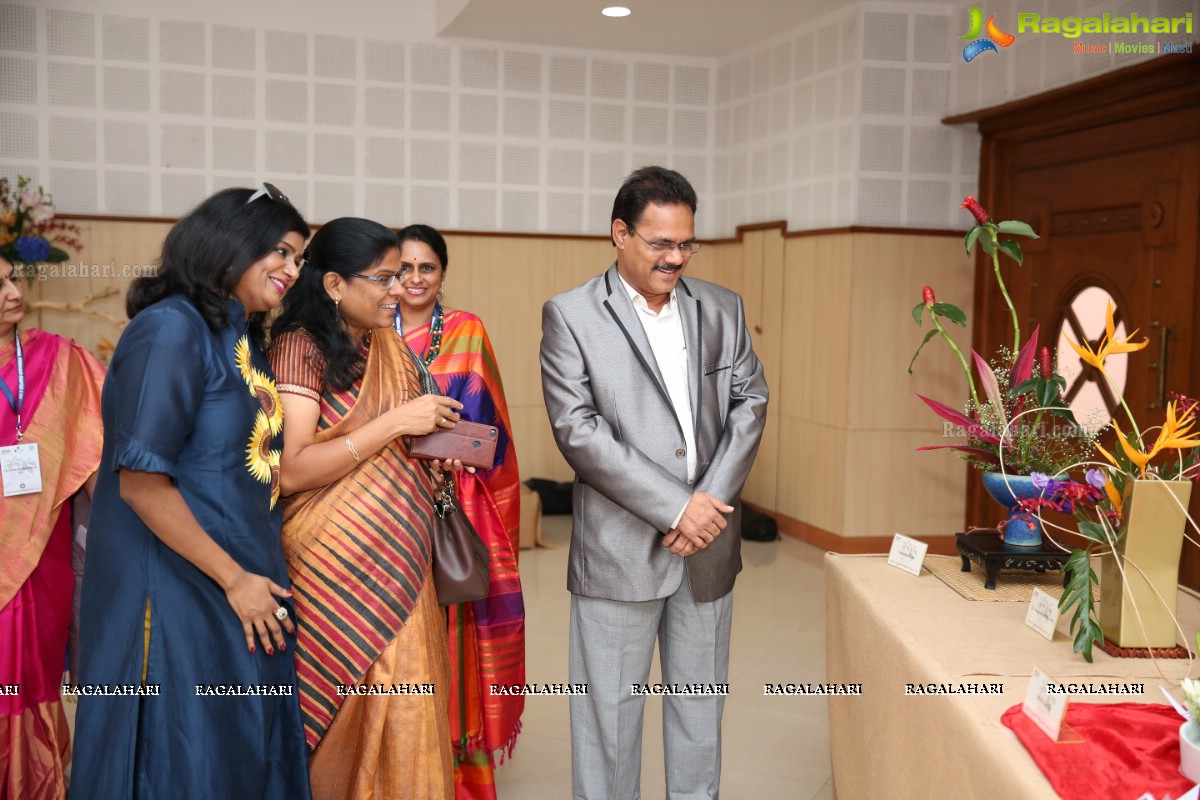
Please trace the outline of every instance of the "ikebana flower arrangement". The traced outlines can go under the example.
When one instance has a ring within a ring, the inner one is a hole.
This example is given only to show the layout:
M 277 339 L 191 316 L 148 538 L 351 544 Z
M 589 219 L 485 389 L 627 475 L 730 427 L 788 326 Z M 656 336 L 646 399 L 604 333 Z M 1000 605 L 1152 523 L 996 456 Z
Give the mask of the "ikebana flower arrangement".
M 1027 511 L 1037 512 L 1044 507 L 1075 514 L 1077 532 L 1087 543 L 1073 550 L 1064 568 L 1070 578 L 1059 604 L 1062 614 L 1075 609 L 1070 626 L 1075 648 L 1090 663 L 1093 644 L 1103 644 L 1105 635 L 1119 647 L 1172 648 L 1176 640 L 1176 595 L 1179 558 L 1186 527 L 1197 528 L 1186 512 L 1192 483 L 1200 476 L 1200 460 L 1194 448 L 1200 446 L 1200 432 L 1196 428 L 1197 400 L 1176 393 L 1167 405 L 1162 425 L 1145 429 L 1138 424 L 1122 392 L 1105 367 L 1112 354 L 1137 352 L 1147 346 L 1148 340 L 1132 341 L 1137 332 L 1117 338 L 1111 302 L 1106 309 L 1106 333 L 1095 350 L 1087 343 L 1069 342 L 1082 359 L 1100 372 L 1119 401 L 1129 433 L 1115 417 L 1111 424 L 1118 446 L 1111 451 L 1096 443 L 1096 453 L 1104 459 L 1086 472 L 1086 492 L 1072 481 L 1038 476 L 1045 495 L 1024 502 Z M 1101 613 L 1097 616 L 1093 592 L 1097 578 L 1089 563 L 1092 555 L 1102 555 Z M 1136 559 L 1131 553 L 1132 536 L 1142 536 Z
M 1055 475 L 1090 454 L 1095 435 L 1079 424 L 1062 397 L 1067 382 L 1058 372 L 1050 347 L 1038 347 L 1038 327 L 1022 346 L 1019 318 L 1003 279 L 1000 257 L 1002 253 L 1020 266 L 1024 261 L 1018 241 L 998 238 L 1003 235 L 1038 238 L 1030 226 L 1017 220 L 994 223 L 974 198 L 968 195 L 963 204 L 977 220 L 964 239 L 968 256 L 977 243 L 992 260 L 994 275 L 1013 322 L 1013 347 L 1001 347 L 991 363 L 972 350 L 969 362 L 948 331 L 947 323 L 966 327 L 966 316 L 956 305 L 938 302 L 931 286 L 924 286 L 922 300 L 911 311 L 919 327 L 927 314 L 932 325 L 910 363 L 909 374 L 924 345 L 936 336 L 942 338 L 955 354 L 965 375 L 969 397 L 964 410 L 917 394 L 947 425 L 944 432 L 966 439 L 966 443 L 923 447 L 919 450 L 952 449 L 963 453 L 966 461 L 978 470 L 1025 477 L 1035 472 Z M 976 373 L 983 394 L 976 385 Z
M 1175 618 L 1179 556 L 1186 526 L 1200 530 L 1186 512 L 1192 482 L 1200 476 L 1200 432 L 1197 428 L 1197 400 L 1174 394 L 1159 427 L 1141 427 L 1105 364 L 1114 355 L 1141 351 L 1149 342 L 1133 340 L 1137 332 L 1118 337 L 1111 303 L 1107 306 L 1105 333 L 1099 344 L 1069 342 L 1083 362 L 1099 371 L 1117 398 L 1124 418 L 1111 423 L 1117 446 L 1106 450 L 1098 440 L 1108 426 L 1081 426 L 1064 401 L 1065 378 L 1058 374 L 1052 350 L 1037 345 L 1038 329 L 1020 346 L 1019 318 L 1003 280 L 1000 253 L 1020 265 L 1024 262 L 1018 242 L 1000 235 L 1037 237 L 1029 226 L 1016 220 L 995 223 L 971 195 L 962 204 L 976 219 L 965 240 L 968 256 L 977 243 L 992 260 L 994 275 L 1012 319 L 1013 348 L 1002 347 L 991 364 L 972 350 L 970 363 L 948 332 L 949 323 L 966 327 L 966 317 L 957 306 L 939 302 L 928 285 L 912 314 L 919 326 L 927 314 L 932 325 L 912 361 L 935 335 L 942 338 L 955 354 L 967 378 L 968 397 L 963 410 L 917 395 L 967 441 L 963 444 L 928 446 L 919 450 L 950 449 L 962 452 L 969 464 L 983 472 L 990 495 L 1013 508 L 1008 521 L 1000 525 L 1006 544 L 1040 544 L 1042 525 L 1083 537 L 1084 546 L 1072 549 L 1064 567 L 1069 579 L 1058 606 L 1063 614 L 1073 611 L 1070 622 L 1074 650 L 1091 662 L 1093 645 L 1109 641 L 1119 649 L 1174 650 L 1177 624 Z M 993 484 L 1027 480 L 1029 490 L 1003 499 L 987 484 L 990 477 Z M 1051 524 L 1041 517 L 1046 509 L 1075 516 L 1075 530 Z M 1014 534 L 1036 525 L 1036 538 L 1018 540 Z M 1091 556 L 1101 556 L 1102 581 L 1091 567 Z M 1098 581 L 1102 589 L 1099 608 L 1093 596 Z
M 67 250 L 81 250 L 82 245 L 78 238 L 80 231 L 77 225 L 56 218 L 52 198 L 39 186 L 33 186 L 30 178 L 19 176 L 14 190 L 7 178 L 0 178 L 0 254 L 15 265 L 35 265 L 39 263 L 59 263 L 71 258 Z M 33 279 L 32 270 L 27 270 L 26 277 Z

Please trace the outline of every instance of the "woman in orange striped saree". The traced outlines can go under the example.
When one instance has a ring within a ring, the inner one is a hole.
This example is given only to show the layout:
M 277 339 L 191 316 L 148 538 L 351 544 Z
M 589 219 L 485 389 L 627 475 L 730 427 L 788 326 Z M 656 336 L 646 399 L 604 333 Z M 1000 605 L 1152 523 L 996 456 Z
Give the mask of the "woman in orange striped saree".
M 282 314 L 274 326 L 270 357 L 285 413 L 285 443 L 281 461 L 284 548 L 294 591 L 299 632 L 296 659 L 303 722 L 310 747 L 310 776 L 314 800 L 369 798 L 450 800 L 454 793 L 447 715 L 449 664 L 444 619 L 430 579 L 430 534 L 436 478 L 431 467 L 409 458 L 401 438 L 453 426 L 460 403 L 438 395 L 422 395 L 418 368 L 408 349 L 390 329 L 398 292 L 399 250 L 395 235 L 382 225 L 355 217 L 329 221 L 313 236 L 296 289 L 286 295 Z
M 519 501 L 520 480 L 510 422 L 496 357 L 481 319 L 465 310 L 443 310 L 440 298 L 449 259 L 444 237 L 430 226 L 412 225 L 400 230 L 402 291 L 395 320 L 404 339 L 432 373 L 442 393 L 463 402 L 462 419 L 495 426 L 500 430 L 494 468 L 461 477 L 457 490 L 462 507 L 490 551 L 490 591 L 485 599 L 449 607 L 449 635 L 452 677 L 450 722 L 456 759 L 456 800 L 495 800 L 494 764 L 512 752 L 520 726 L 525 697 L 491 695 L 491 684 L 524 684 L 524 605 L 518 569 L 520 508 Z
M 11 262 L 0 256 L 0 383 L 0 447 L 37 445 L 42 490 L 0 498 L 0 797 L 27 800 L 59 800 L 65 796 L 64 770 L 71 753 L 66 719 L 60 697 L 73 592 L 71 497 L 86 486 L 90 494 L 101 453 L 100 392 L 104 377 L 103 368 L 86 350 L 73 342 L 34 328 L 18 328 L 24 314 L 22 279 Z

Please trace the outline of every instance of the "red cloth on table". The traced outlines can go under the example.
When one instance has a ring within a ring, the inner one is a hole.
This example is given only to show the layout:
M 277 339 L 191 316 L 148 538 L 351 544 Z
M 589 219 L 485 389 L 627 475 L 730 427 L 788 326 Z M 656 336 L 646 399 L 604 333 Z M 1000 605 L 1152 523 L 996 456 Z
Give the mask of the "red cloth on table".
M 1154 797 L 1179 797 L 1194 786 L 1179 770 L 1180 754 L 1178 730 L 1184 721 L 1169 705 L 1134 703 L 1096 704 L 1073 702 L 1068 707 L 1065 722 L 1082 737 L 1082 741 L 1054 742 L 1023 713 L 1019 704 L 1004 712 L 1001 721 L 1015 733 L 1058 794 L 1065 800 L 1091 800 L 1095 798 L 1134 799 L 1149 791 Z

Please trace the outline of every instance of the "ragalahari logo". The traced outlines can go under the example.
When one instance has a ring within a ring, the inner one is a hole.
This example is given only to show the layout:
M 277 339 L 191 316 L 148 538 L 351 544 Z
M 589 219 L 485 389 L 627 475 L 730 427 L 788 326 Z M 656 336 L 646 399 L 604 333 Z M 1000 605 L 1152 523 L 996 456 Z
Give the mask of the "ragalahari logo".
M 1015 36 L 1004 31 L 995 24 L 995 14 L 990 15 L 987 19 L 985 27 L 983 11 L 978 7 L 969 7 L 969 28 L 966 34 L 959 38 L 969 42 L 963 49 L 963 57 L 966 62 L 970 62 L 980 54 L 987 51 L 998 52 L 996 44 L 1002 47 L 1009 47 L 1015 40 Z M 980 38 L 980 34 L 986 29 L 986 38 Z

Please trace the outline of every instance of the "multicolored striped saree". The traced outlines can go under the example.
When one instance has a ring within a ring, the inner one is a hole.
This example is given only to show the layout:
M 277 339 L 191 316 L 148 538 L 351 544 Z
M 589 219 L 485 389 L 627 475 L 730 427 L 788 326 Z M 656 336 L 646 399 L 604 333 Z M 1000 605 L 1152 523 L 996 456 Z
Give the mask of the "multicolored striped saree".
M 426 466 L 407 457 L 401 442 L 393 442 L 332 484 L 283 498 L 283 541 L 295 598 L 298 628 L 296 663 L 306 737 L 315 751 L 309 764 L 314 797 L 450 797 L 452 779 L 446 707 L 449 679 L 443 619 L 430 577 L 430 536 L 434 482 Z M 316 442 L 343 436 L 419 393 L 417 368 L 403 343 L 389 330 L 375 332 L 362 379 L 345 392 L 320 386 L 323 360 L 312 338 L 303 331 L 284 333 L 272 347 L 271 358 L 279 390 L 319 399 L 320 411 Z M 416 686 L 432 684 L 436 694 L 424 696 Z M 372 686 L 392 693 L 357 694 Z
M 453 687 L 450 702 L 450 721 L 456 757 L 456 797 L 460 800 L 492 800 L 495 796 L 493 766 L 511 752 L 519 730 L 524 697 L 492 696 L 489 688 L 494 684 L 523 684 L 525 679 L 524 610 L 518 567 L 520 508 L 519 500 L 520 480 L 508 411 L 495 355 L 481 319 L 467 311 L 449 310 L 444 313 L 441 349 L 428 367 L 443 394 L 463 402 L 462 419 L 497 426 L 500 431 L 494 468 L 459 477 L 458 494 L 462 506 L 491 553 L 491 587 L 487 599 L 450 607 L 449 634 Z M 403 337 L 416 354 L 425 353 L 429 345 L 430 325 L 407 332 Z

